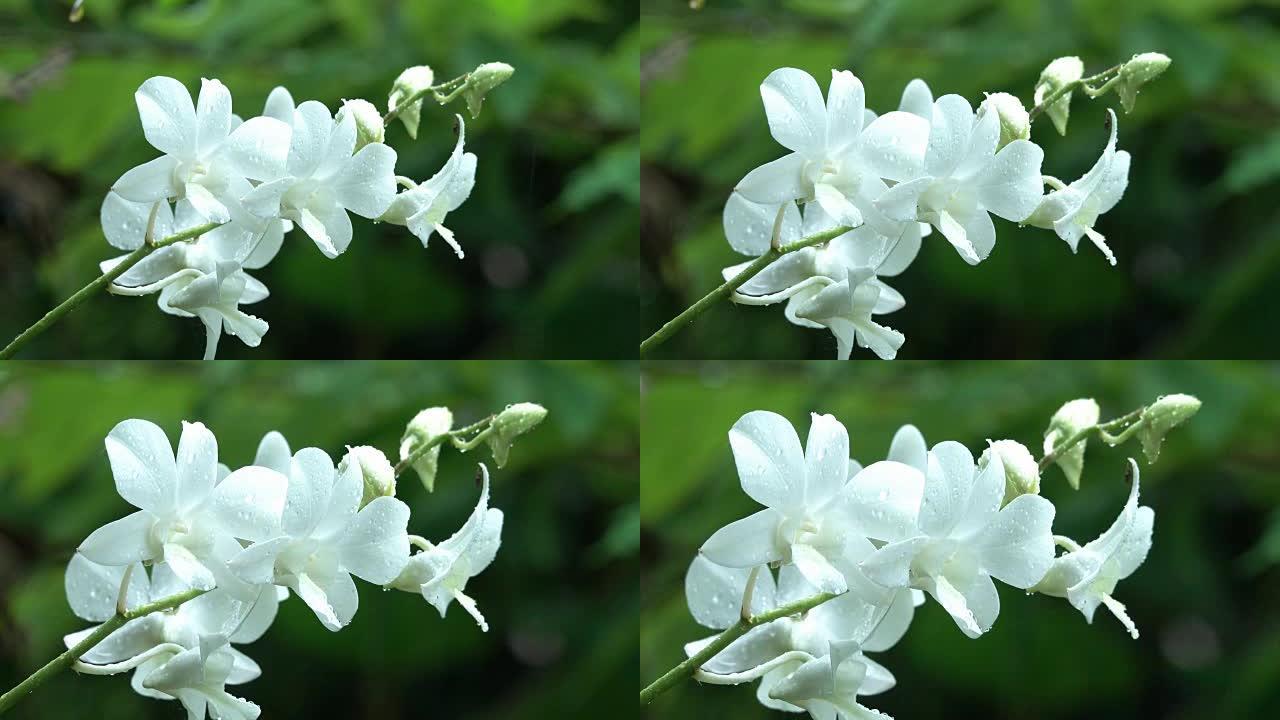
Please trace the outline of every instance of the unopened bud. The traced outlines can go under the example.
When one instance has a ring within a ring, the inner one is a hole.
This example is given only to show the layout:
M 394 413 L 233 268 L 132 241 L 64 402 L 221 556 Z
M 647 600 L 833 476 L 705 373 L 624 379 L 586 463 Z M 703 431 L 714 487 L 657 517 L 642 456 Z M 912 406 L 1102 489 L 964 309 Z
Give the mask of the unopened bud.
M 395 496 L 396 484 L 394 468 L 381 450 L 370 446 L 348 447 L 348 452 L 339 463 L 338 472 L 343 473 L 353 464 L 357 466 L 363 478 L 363 493 L 361 501 L 361 508 L 377 497 Z
M 1040 475 L 1038 465 L 1028 448 L 1013 439 L 990 442 L 988 447 L 979 460 L 979 465 L 984 467 L 992 455 L 998 456 L 1002 463 L 1005 475 L 1005 492 L 1003 504 L 1007 504 L 1013 499 L 1024 494 L 1039 494 L 1040 486 Z
M 1058 58 L 1048 64 L 1042 72 L 1034 90 L 1034 104 L 1039 105 L 1048 97 L 1064 87 L 1081 79 L 1083 75 L 1083 64 L 1079 57 L 1070 56 Z M 1072 91 L 1064 94 L 1044 110 L 1061 135 L 1065 135 L 1069 114 L 1069 110 Z
M 1161 397 L 1144 411 L 1143 418 L 1146 424 L 1139 432 L 1145 454 L 1149 462 L 1155 462 L 1159 455 L 1165 435 L 1172 429 L 1197 413 L 1201 406 L 1201 402 L 1193 396 L 1182 394 L 1176 394 Z
M 469 112 L 473 118 L 478 116 L 486 94 L 509 79 L 514 72 L 514 68 L 506 63 L 494 62 L 482 64 L 470 74 L 463 92 Z
M 434 75 L 430 67 L 425 65 L 408 68 L 397 77 L 388 98 L 388 109 L 397 113 L 411 138 L 416 139 L 422 104 L 421 94 L 433 87 Z M 417 97 L 411 102 L 406 102 L 412 97 Z
M 399 453 L 402 461 L 412 456 L 424 445 L 449 432 L 452 427 L 453 419 L 451 411 L 446 407 L 436 407 L 421 411 L 410 421 L 402 438 Z M 422 481 L 428 492 L 432 492 L 442 443 L 437 443 L 435 446 L 423 453 L 417 455 L 411 465 Z
M 1026 140 L 1030 138 L 1030 121 L 1028 112 L 1018 98 L 1008 93 L 1000 93 L 989 94 L 984 102 L 984 106 L 990 111 L 996 112 L 999 118 L 1000 134 L 997 150 L 1018 139 Z
M 1132 111 L 1138 93 L 1145 84 L 1162 74 L 1171 65 L 1171 59 L 1167 56 L 1160 53 L 1151 52 L 1136 55 L 1121 67 L 1117 89 L 1122 105 L 1127 113 Z
M 1100 408 L 1094 399 L 1078 399 L 1066 403 L 1053 415 L 1045 434 L 1044 451 L 1047 455 L 1057 446 L 1085 429 L 1096 425 L 1100 416 Z M 1062 470 L 1070 486 L 1078 490 L 1087 440 L 1082 440 L 1056 457 L 1056 463 Z
M 534 428 L 544 420 L 548 411 L 543 407 L 533 403 L 517 403 L 507 407 L 495 417 L 491 424 L 491 432 L 487 440 L 497 466 L 501 467 L 505 465 L 514 439 Z
M 348 116 L 352 117 L 356 128 L 356 137 L 355 152 L 371 143 L 382 143 L 385 138 L 385 129 L 381 114 L 373 104 L 363 99 L 345 100 L 335 119 L 340 123 Z

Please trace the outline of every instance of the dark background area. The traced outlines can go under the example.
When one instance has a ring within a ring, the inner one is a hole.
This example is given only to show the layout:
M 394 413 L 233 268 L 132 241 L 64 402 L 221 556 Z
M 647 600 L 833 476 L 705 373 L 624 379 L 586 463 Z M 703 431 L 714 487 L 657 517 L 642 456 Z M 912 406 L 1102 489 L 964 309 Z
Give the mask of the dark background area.
M 1280 462 L 1275 430 L 1280 422 L 1280 366 L 1260 363 L 1020 363 L 846 363 L 826 361 L 799 364 L 661 363 L 644 367 L 641 429 L 642 687 L 684 658 L 683 643 L 712 634 L 690 618 L 684 595 L 684 574 L 697 549 L 713 531 L 760 508 L 741 490 L 726 437 L 739 416 L 756 408 L 780 412 L 805 438 L 811 412 L 832 413 L 849 428 L 853 457 L 866 464 L 884 458 L 894 431 L 907 422 L 918 425 L 930 446 L 944 440 L 959 440 L 977 455 L 989 439 L 1014 438 L 1039 453 L 1048 419 L 1066 400 L 1096 397 L 1104 419 L 1116 417 L 1166 394 L 1185 391 L 1204 402 L 1199 414 L 1169 434 L 1158 462 L 1147 464 L 1136 441 L 1113 449 L 1090 440 L 1080 490 L 1073 492 L 1055 467 L 1043 474 L 1042 493 L 1058 507 L 1053 531 L 1087 542 L 1106 529 L 1118 514 L 1129 491 L 1123 480 L 1126 457 L 1139 459 L 1143 502 L 1155 510 L 1154 543 L 1147 561 L 1115 590 L 1142 633 L 1136 642 L 1104 608 L 1090 625 L 1065 599 L 1030 595 L 1000 584 L 1001 612 L 991 632 L 970 641 L 932 599 L 919 609 L 903 641 L 875 657 L 897 677 L 897 687 L 862 701 L 899 719 L 958 717 L 1059 720 L 1127 717 L 1178 720 L 1266 718 L 1280 713 Z M 666 720 L 712 718 L 759 720 L 794 717 L 759 706 L 752 686 L 724 687 L 687 682 L 658 698 L 646 716 Z
M 770 137 L 757 87 L 771 70 L 788 65 L 813 73 L 825 93 L 832 68 L 850 69 L 865 83 L 868 107 L 880 112 L 896 109 L 904 84 L 924 77 L 936 96 L 957 92 L 976 105 L 986 92 L 1011 91 L 1030 106 L 1033 87 L 1043 67 L 1058 56 L 1080 55 L 1090 75 L 1145 51 L 1162 51 L 1174 60 L 1168 72 L 1142 90 L 1133 114 L 1124 115 L 1114 94 L 1092 101 L 1076 93 L 1066 138 L 1038 120 L 1031 137 L 1046 150 L 1045 172 L 1070 181 L 1094 164 L 1106 142 L 1105 107 L 1115 107 L 1120 117 L 1119 146 L 1133 155 L 1128 191 L 1097 224 L 1120 260 L 1114 268 L 1085 240 L 1077 257 L 1054 233 L 998 221 L 995 253 L 977 267 L 969 267 L 935 231 L 905 274 L 888 282 L 907 297 L 906 308 L 880 319 L 906 334 L 903 358 L 970 358 L 1275 357 L 1277 300 L 1270 281 L 1280 273 L 1280 216 L 1273 198 L 1280 187 L 1280 9 L 1273 3 L 1236 0 L 946 0 L 709 0 L 702 11 L 691 11 L 686 0 L 651 0 L 642 18 L 642 243 L 646 273 L 641 287 L 643 338 L 721 282 L 720 269 L 745 259 L 728 248 L 720 217 L 731 188 L 748 171 L 787 152 Z M 802 329 L 786 322 L 780 307 L 738 307 L 724 302 L 673 338 L 654 356 L 678 358 L 831 358 L 836 344 L 829 332 Z
M 486 461 L 493 475 L 491 505 L 505 511 L 504 537 L 494 564 L 466 585 L 492 627 L 487 634 L 456 604 L 444 620 L 420 596 L 359 583 L 360 606 L 352 624 L 336 634 L 327 631 L 295 596 L 281 605 L 279 617 L 262 640 L 239 647 L 263 667 L 260 679 L 228 689 L 261 705 L 263 718 L 596 718 L 603 708 L 633 702 L 638 609 L 637 398 L 635 367 L 576 363 L 223 363 L 7 365 L 0 369 L 0 687 L 6 690 L 64 649 L 62 635 L 86 627 L 67 606 L 63 584 L 64 567 L 77 545 L 95 528 L 133 510 L 115 492 L 102 439 L 123 418 L 144 418 L 159 424 L 176 444 L 181 420 L 201 420 L 217 435 L 220 459 L 233 467 L 251 463 L 260 437 L 272 428 L 283 432 L 294 449 L 319 446 L 337 460 L 346 445 L 369 444 L 394 454 L 407 421 L 426 406 L 448 405 L 461 426 L 515 401 L 537 401 L 550 409 L 546 422 L 516 442 L 507 467 L 497 470 L 483 447 L 464 456 L 445 448 L 434 494 L 428 495 L 413 472 L 401 477 L 396 494 L 412 508 L 409 531 L 439 542 L 459 528 L 476 504 L 475 462 Z M 186 715 L 177 703 L 146 699 L 132 692 L 127 677 L 78 676 L 67 671 L 18 704 L 10 716 L 37 720 L 154 718 L 172 720 Z
M 391 83 L 405 67 L 427 63 L 441 82 L 495 59 L 514 65 L 514 77 L 490 95 L 478 120 L 467 119 L 467 148 L 479 156 L 475 191 L 447 220 L 468 255 L 460 262 L 438 237 L 426 251 L 407 229 L 354 218 L 355 238 L 344 255 L 327 261 L 301 231 L 294 231 L 271 266 L 253 274 L 268 286 L 272 297 L 247 309 L 272 325 L 260 348 L 251 350 L 233 338 L 224 339 L 218 355 L 229 358 L 632 357 L 636 309 L 638 66 L 634 5 L 604 0 L 477 0 L 473 2 L 370 0 L 87 0 L 82 22 L 68 23 L 69 0 L 0 0 L 0 304 L 0 336 L 6 341 L 97 275 L 97 262 L 117 254 L 100 233 L 99 207 L 109 187 L 124 171 L 157 155 L 143 137 L 132 93 L 150 75 L 169 75 L 198 91 L 200 77 L 218 77 L 231 89 L 237 114 L 257 116 L 270 89 L 284 84 L 298 102 L 316 98 L 336 110 L 344 98 L 364 97 L 384 109 Z M 95 298 L 26 348 L 23 357 L 130 358 L 198 358 L 204 345 L 199 321 L 163 315 L 151 298 L 103 297 Z M 453 112 L 466 114 L 461 101 L 446 108 L 427 102 L 416 143 L 398 122 L 387 130 L 388 143 L 398 152 L 397 172 L 422 181 L 437 170 L 454 147 Z

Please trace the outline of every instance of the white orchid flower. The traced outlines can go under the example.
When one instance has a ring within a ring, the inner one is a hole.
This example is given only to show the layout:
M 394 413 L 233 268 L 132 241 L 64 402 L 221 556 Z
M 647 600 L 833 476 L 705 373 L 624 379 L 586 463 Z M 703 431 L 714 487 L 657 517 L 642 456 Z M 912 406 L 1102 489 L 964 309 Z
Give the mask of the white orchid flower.
M 928 133 L 928 124 L 920 118 L 905 112 L 890 112 L 865 125 L 865 98 L 862 83 L 849 71 L 833 71 L 826 103 L 816 82 L 806 71 L 783 67 L 771 73 L 761 85 L 761 93 L 773 138 L 793 152 L 748 173 L 735 189 L 752 201 L 774 205 L 797 199 L 815 200 L 840 224 L 854 226 L 862 224 L 865 215 L 874 210 L 872 202 L 887 188 L 882 179 L 895 181 L 910 180 L 912 169 L 920 164 Z
M 464 253 L 453 232 L 443 224 L 448 213 L 458 208 L 469 196 L 474 186 L 477 159 L 474 153 L 464 152 L 465 123 L 461 115 L 457 115 L 458 127 L 458 138 L 454 149 L 443 167 L 427 181 L 397 194 L 380 220 L 406 226 L 427 248 L 429 239 L 437 231 L 461 259 Z
M 787 317 L 794 323 L 808 327 L 829 329 L 837 339 L 837 359 L 848 360 L 854 345 L 870 349 L 881 359 L 894 359 L 906 336 L 892 328 L 875 322 L 871 316 L 894 311 L 902 306 L 898 301 L 902 296 L 885 294 L 883 285 L 877 282 L 872 271 L 866 268 L 847 272 L 845 279 L 823 286 L 814 284 L 795 294 L 787 308 Z
M 448 539 L 412 556 L 402 572 L 390 586 L 397 589 L 419 593 L 445 618 L 447 607 L 455 600 L 472 616 L 483 631 L 487 632 L 488 624 L 472 598 L 463 592 L 469 579 L 476 576 L 491 564 L 500 546 L 503 515 L 501 510 L 488 507 L 490 482 L 487 468 L 480 463 L 482 486 L 481 495 L 476 507 L 462 527 Z
M 241 602 L 219 589 L 186 602 L 171 612 L 157 612 L 128 622 L 82 656 L 75 666 L 80 673 L 104 675 L 133 671 L 132 686 L 138 694 L 157 699 L 179 699 L 193 718 L 204 718 L 206 705 L 212 709 L 211 715 L 218 718 L 257 717 L 256 705 L 226 693 L 224 685 L 244 683 L 260 675 L 257 663 L 230 645 L 254 642 L 266 631 L 275 619 L 281 589 L 264 585 L 250 602 Z M 75 614 L 98 623 L 113 617 L 127 567 L 99 565 L 76 553 L 66 572 L 67 598 Z M 124 600 L 126 608 L 160 600 L 186 589 L 166 563 L 154 565 L 150 579 L 140 563 L 133 566 Z M 65 636 L 64 642 L 69 649 L 96 630 L 96 626 Z M 201 678 L 199 682 L 175 683 L 182 676 Z
M 250 545 L 229 563 L 232 571 L 244 581 L 252 584 L 273 583 L 291 588 L 312 609 L 325 627 L 335 632 L 349 623 L 358 609 L 358 596 L 352 575 L 383 586 L 399 575 L 408 560 L 409 548 L 406 527 L 410 509 L 401 501 L 391 497 L 379 497 L 360 509 L 363 482 L 358 465 L 349 465 L 339 474 L 331 458 L 319 448 L 304 448 L 293 455 L 281 524 L 282 535 Z M 274 434 L 263 440 L 263 446 L 278 446 L 283 439 Z
M 218 584 L 215 574 L 229 551 L 239 547 L 237 540 L 258 541 L 276 533 L 284 500 L 286 477 L 260 466 L 239 469 L 217 483 L 217 443 L 212 433 L 200 423 L 184 423 L 176 457 L 167 437 L 157 425 L 134 418 L 117 424 L 107 436 L 106 447 L 119 495 L 140 510 L 94 531 L 78 548 L 85 557 L 100 564 L 122 566 L 141 561 L 165 561 L 176 576 L 190 587 L 211 588 Z
M 200 217 L 215 222 L 226 222 L 231 218 L 223 199 L 236 179 L 262 180 L 278 176 L 283 169 L 290 138 L 290 126 L 270 117 L 253 118 L 232 129 L 231 94 L 220 81 L 203 79 L 198 104 L 193 104 L 189 92 L 178 80 L 160 76 L 146 80 L 135 95 L 144 132 L 149 143 L 165 155 L 126 172 L 111 189 L 125 199 L 148 204 L 167 199 L 187 199 Z
M 984 104 L 976 114 L 966 99 L 957 95 L 945 95 L 934 103 L 927 150 L 918 175 L 893 187 L 879 198 L 877 204 L 893 220 L 927 222 L 939 230 L 968 263 L 976 264 L 989 255 L 997 239 L 990 214 L 1021 223 L 1035 210 L 1042 197 L 1042 148 L 1027 140 L 1014 140 L 997 152 L 1000 130 L 998 112 Z
M 752 567 L 771 562 L 794 563 L 805 578 L 823 592 L 843 593 L 849 587 L 845 578 L 832 562 L 841 557 L 853 531 L 843 519 L 849 499 L 842 492 L 848 478 L 849 441 L 846 429 L 833 416 L 813 414 L 807 447 L 802 449 L 796 432 L 786 418 L 768 411 L 752 411 L 738 420 L 728 434 L 743 490 L 766 509 L 719 529 L 703 545 L 700 552 L 714 563 L 728 567 Z
M 1114 266 L 1117 262 L 1103 235 L 1094 230 L 1098 217 L 1112 209 L 1121 198 L 1127 186 L 1131 158 L 1128 152 L 1116 150 L 1118 124 L 1114 111 L 1108 109 L 1109 140 L 1100 158 L 1086 174 L 1068 186 L 1061 186 L 1047 194 L 1026 222 L 1031 225 L 1054 230 L 1076 252 L 1081 236 L 1087 236 Z
M 354 119 L 348 114 L 336 122 L 324 103 L 308 101 L 298 106 L 293 115 L 292 136 L 283 175 L 262 183 L 242 198 L 247 209 L 264 218 L 283 217 L 296 223 L 311 238 L 326 257 L 334 258 L 348 247 L 354 232 L 348 212 L 373 219 L 385 212 L 395 194 L 394 168 L 396 152 L 383 143 L 370 143 L 354 153 L 356 134 Z M 283 112 L 284 102 L 282 97 L 279 101 Z
M 1144 561 L 1151 547 L 1154 516 L 1153 508 L 1138 505 L 1139 489 L 1139 471 L 1137 463 L 1129 459 L 1132 483 L 1128 498 L 1119 516 L 1107 531 L 1082 547 L 1067 538 L 1056 538 L 1059 543 L 1067 547 L 1069 551 L 1055 558 L 1049 570 L 1033 591 L 1065 598 L 1085 616 L 1090 623 L 1099 604 L 1104 605 L 1125 627 L 1135 640 L 1139 637 L 1138 629 L 1122 605 L 1113 596 L 1117 583 L 1131 575 Z
M 909 590 L 884 592 L 862 578 L 854 566 L 845 564 L 855 585 L 850 591 L 799 616 L 785 617 L 751 629 L 701 666 L 694 675 L 699 681 L 714 684 L 738 684 L 759 679 L 758 700 L 771 709 L 799 712 L 819 696 L 838 696 L 856 705 L 855 695 L 880 693 L 894 686 L 894 678 L 885 668 L 863 655 L 863 651 L 885 651 L 897 643 L 909 626 L 919 592 Z M 745 588 L 751 573 L 757 574 L 752 591 L 750 613 L 756 615 L 815 594 L 819 591 L 806 581 L 795 566 L 782 566 L 776 582 L 766 566 L 754 569 L 722 567 L 698 555 L 686 574 L 686 594 L 691 613 L 700 624 L 720 631 L 738 621 Z M 848 660 L 848 672 L 858 665 L 866 672 L 863 678 L 839 677 L 833 672 L 825 673 L 825 682 L 810 675 L 815 667 L 840 670 Z M 716 635 L 686 644 L 686 655 L 693 656 L 715 640 Z M 869 603 L 862 589 L 866 588 L 881 604 Z
M 1053 548 L 1050 528 L 1055 510 L 1050 502 L 1036 495 L 1022 495 L 1001 508 L 1005 484 L 1004 471 L 998 455 L 992 455 L 986 467 L 976 468 L 972 454 L 960 443 L 942 442 L 929 451 L 927 474 L 903 462 L 885 461 L 867 467 L 850 481 L 854 519 L 870 538 L 887 543 L 860 563 L 868 578 L 887 587 L 914 587 L 930 593 L 951 615 L 966 636 L 977 637 L 992 627 L 999 611 L 999 600 L 992 577 L 1024 590 L 1038 583 L 1052 564 Z

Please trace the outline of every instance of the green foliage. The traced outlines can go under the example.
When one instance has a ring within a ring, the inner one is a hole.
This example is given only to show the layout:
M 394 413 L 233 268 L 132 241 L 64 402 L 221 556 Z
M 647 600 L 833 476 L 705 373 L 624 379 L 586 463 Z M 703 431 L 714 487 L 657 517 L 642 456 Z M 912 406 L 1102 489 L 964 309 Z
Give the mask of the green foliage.
M 218 363 L 36 365 L 22 362 L 0 369 L 0 589 L 0 684 L 5 690 L 62 649 L 61 636 L 86 626 L 66 606 L 62 577 L 69 555 L 92 529 L 131 510 L 115 493 L 102 441 L 115 422 L 135 416 L 157 422 L 176 441 L 181 419 L 204 421 L 217 435 L 220 458 L 234 467 L 251 462 L 260 436 L 276 428 L 297 448 L 315 445 L 340 458 L 344 445 L 369 444 L 396 456 L 404 425 L 424 406 L 449 405 L 462 425 L 472 423 L 516 400 L 536 400 L 551 411 L 537 431 L 521 436 L 507 466 L 497 471 L 483 446 L 463 456 L 450 447 L 444 450 L 433 495 L 408 476 L 398 484 L 398 495 L 414 510 L 410 530 L 438 542 L 458 528 L 476 502 L 475 462 L 486 461 L 493 475 L 492 504 L 506 511 L 503 545 L 494 564 L 468 586 L 492 625 L 486 635 L 457 607 L 443 620 L 418 596 L 361 586 L 360 610 L 351 626 L 337 634 L 326 632 L 296 598 L 283 605 L 275 627 L 246 651 L 264 668 L 264 676 L 243 689 L 271 717 L 406 717 L 495 718 L 596 717 L 599 708 L 628 702 L 633 687 L 638 604 L 633 590 L 638 569 L 637 402 L 634 367 L 583 363 Z M 134 695 L 124 678 L 101 678 L 67 673 L 22 703 L 13 716 L 41 720 L 89 715 L 102 718 L 177 718 L 181 708 Z
M 336 261 L 325 260 L 302 233 L 292 234 L 277 261 L 257 275 L 271 289 L 271 297 L 251 309 L 272 324 L 260 350 L 247 349 L 232 338 L 219 349 L 223 357 L 630 357 L 636 316 L 638 178 L 634 135 L 639 122 L 634 14 L 603 0 L 486 0 L 464 3 L 375 0 L 88 0 L 80 23 L 66 20 L 71 0 L 29 1 L 0 2 L 0 26 L 6 29 L 0 57 L 0 199 L 0 299 L 5 305 L 0 331 L 6 341 L 97 274 L 97 263 L 115 254 L 103 239 L 97 217 L 102 197 L 120 174 L 155 155 L 142 136 L 132 95 L 143 79 L 164 73 L 195 89 L 201 77 L 219 77 L 231 88 L 239 114 L 257 114 L 272 86 L 285 85 L 298 100 L 317 98 L 334 110 L 344 98 L 362 97 L 384 107 L 391 83 L 406 66 L 428 63 L 444 81 L 492 60 L 515 66 L 515 76 L 490 94 L 479 119 L 468 122 L 468 148 L 479 155 L 477 186 L 467 204 L 448 219 L 468 254 L 459 262 L 440 240 L 426 249 L 402 227 L 357 222 L 351 249 Z M 23 353 L 25 357 L 197 357 L 203 345 L 201 324 L 165 315 L 148 299 L 100 297 L 62 322 Z M 388 142 L 399 153 L 399 173 L 423 180 L 437 169 L 453 147 L 453 113 L 465 111 L 461 100 L 444 109 L 428 101 L 417 142 L 397 123 L 388 130 Z M 573 318 L 596 329 L 583 334 L 567 321 Z
M 885 319 L 908 338 L 901 357 L 1272 357 L 1280 348 L 1272 319 L 1279 309 L 1268 279 L 1280 272 L 1280 235 L 1272 196 L 1280 186 L 1280 143 L 1275 136 L 1275 118 L 1280 109 L 1280 31 L 1269 3 L 1245 0 L 1036 2 L 1021 0 L 849 0 L 840 2 L 721 0 L 691 12 L 687 0 L 650 1 L 639 33 L 644 45 L 645 123 L 640 134 L 646 201 L 642 209 L 649 280 L 642 285 L 642 338 L 721 282 L 720 269 L 743 260 L 725 243 L 720 217 L 728 193 L 747 171 L 786 152 L 770 137 L 757 87 L 772 69 L 789 65 L 813 73 L 825 91 L 830 68 L 852 69 L 865 83 L 868 106 L 880 112 L 896 108 L 905 83 L 923 77 L 937 95 L 956 92 L 976 104 L 985 92 L 1010 91 L 1030 106 L 1033 87 L 1044 65 L 1063 55 L 1079 55 L 1090 75 L 1145 51 L 1160 51 L 1174 59 L 1167 73 L 1144 87 L 1132 114 L 1120 114 L 1119 146 L 1134 156 L 1125 199 L 1097 225 L 1121 261 L 1114 269 L 1088 245 L 1075 256 L 1053 233 L 1002 223 L 994 255 L 977 267 L 968 267 L 936 233 L 926 240 L 916 265 L 890 283 L 907 297 L 907 307 Z M 806 330 L 787 323 L 779 309 L 724 304 L 685 329 L 658 351 L 661 357 L 833 358 L 835 342 L 829 333 Z M 1046 149 L 1046 173 L 1071 180 L 1090 167 L 1105 145 L 1104 108 L 1121 104 L 1113 93 L 1093 102 L 1076 92 L 1069 135 L 1060 138 L 1046 119 L 1037 122 L 1031 138 Z
M 1156 508 L 1155 539 L 1149 559 L 1117 592 L 1143 633 L 1133 642 L 1115 620 L 1101 611 L 1090 626 L 1067 602 L 1001 586 L 1002 608 L 994 630 L 975 641 L 964 637 L 935 602 L 922 607 L 902 644 L 876 658 L 895 674 L 899 686 L 866 702 L 898 718 L 973 716 L 992 718 L 1202 717 L 1228 720 L 1274 716 L 1280 709 L 1280 666 L 1275 648 L 1280 629 L 1280 484 L 1275 429 L 1280 421 L 1280 367 L 1258 363 L 1008 362 L 957 363 L 812 361 L 804 363 L 647 363 L 642 417 L 641 524 L 645 547 L 642 577 L 641 683 L 647 683 L 683 658 L 682 644 L 712 634 L 692 621 L 684 601 L 683 578 L 698 546 L 718 528 L 760 508 L 741 491 L 726 434 L 744 412 L 764 408 L 785 414 L 805 437 L 811 412 L 832 413 L 848 427 L 854 458 L 866 464 L 885 457 L 893 433 L 904 423 L 916 423 L 929 443 L 960 440 L 977 455 L 990 439 L 1017 439 L 1038 452 L 1046 421 L 1066 399 L 1096 397 L 1106 418 L 1125 413 L 1170 393 L 1187 392 L 1204 401 L 1201 411 L 1170 435 L 1157 463 L 1148 465 L 1136 442 L 1115 449 L 1094 441 L 1089 450 L 1082 489 L 1074 492 L 1049 469 L 1042 492 L 1057 505 L 1055 531 L 1087 541 L 1112 523 L 1128 492 L 1124 479 L 1126 457 L 1134 456 L 1142 467 L 1143 503 Z M 715 717 L 782 718 L 758 705 L 752 687 L 729 688 L 689 682 L 658 698 L 647 713 L 656 720 Z

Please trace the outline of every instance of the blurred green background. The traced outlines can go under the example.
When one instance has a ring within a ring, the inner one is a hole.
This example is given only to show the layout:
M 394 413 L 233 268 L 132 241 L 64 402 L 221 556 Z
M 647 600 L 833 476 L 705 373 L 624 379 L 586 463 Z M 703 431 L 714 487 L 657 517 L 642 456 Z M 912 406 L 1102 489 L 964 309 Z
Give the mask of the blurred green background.
M 98 262 L 115 254 L 102 237 L 98 209 L 108 188 L 124 171 L 157 155 L 142 135 L 132 94 L 147 77 L 164 73 L 198 89 L 200 77 L 218 77 L 231 89 L 238 114 L 258 114 L 271 87 L 285 85 L 298 101 L 316 98 L 335 110 L 344 98 L 363 97 L 383 107 L 392 81 L 407 65 L 430 64 L 440 79 L 453 78 L 488 60 L 504 60 L 517 68 L 512 80 L 490 95 L 478 120 L 467 119 L 467 148 L 479 156 L 476 188 L 468 201 L 447 219 L 468 255 L 460 262 L 442 241 L 425 250 L 405 228 L 357 220 L 351 248 L 336 260 L 326 260 L 299 230 L 268 269 L 253 273 L 271 289 L 271 297 L 249 310 L 272 324 L 261 349 L 248 349 L 232 337 L 220 346 L 221 358 L 633 357 L 637 277 L 638 57 L 633 4 L 596 0 L 86 0 L 84 20 L 68 23 L 69 0 L 0 0 L 0 303 L 0 336 L 7 340 L 96 275 Z M 204 345 L 201 323 L 164 315 L 147 299 L 104 297 L 95 298 L 24 351 L 23 357 L 126 358 L 198 358 Z M 400 124 L 388 129 L 388 143 L 399 152 L 398 173 L 423 180 L 437 170 L 454 146 L 453 112 L 467 114 L 460 103 L 446 107 L 425 106 L 419 140 L 411 141 Z
M 351 626 L 330 634 L 295 597 L 283 604 L 275 624 L 259 642 L 241 647 L 264 668 L 262 678 L 232 690 L 260 704 L 265 718 L 496 718 L 597 717 L 601 707 L 630 702 L 636 668 L 638 542 L 636 369 L 632 366 L 487 362 L 442 363 L 226 363 L 7 365 L 0 369 L 0 684 L 6 690 L 63 649 L 61 635 L 87 626 L 69 612 L 63 588 L 63 569 L 75 547 L 93 529 L 131 510 L 115 493 L 102 439 L 116 422 L 135 417 L 157 422 L 176 443 L 181 419 L 204 421 L 217 435 L 221 459 L 234 467 L 250 463 L 261 435 L 274 428 L 283 432 L 293 447 L 316 446 L 339 458 L 345 445 L 368 444 L 394 452 L 406 422 L 424 406 L 448 405 L 459 424 L 472 422 L 512 401 L 536 401 L 550 409 L 548 420 L 518 441 L 505 468 L 493 471 L 492 505 L 505 511 L 504 541 L 494 563 L 466 587 L 492 626 L 487 635 L 457 606 L 443 620 L 421 597 L 360 584 L 361 606 Z M 179 705 L 136 696 L 124 677 L 90 677 L 65 673 L 19 704 L 13 718 L 185 718 Z M 473 463 L 490 458 L 482 449 L 465 456 L 446 448 L 433 496 L 410 473 L 401 478 L 397 494 L 413 508 L 409 531 L 440 541 L 460 527 L 477 501 Z
M 1104 107 L 1114 106 L 1120 116 L 1119 146 L 1133 153 L 1129 187 L 1121 203 L 1097 224 L 1120 260 L 1115 269 L 1090 245 L 1076 255 L 1052 232 L 998 222 L 999 242 L 991 258 L 971 268 L 935 232 L 906 274 L 888 281 L 907 297 L 907 307 L 883 319 L 908 337 L 901 358 L 1042 357 L 1275 357 L 1280 346 L 1273 325 L 1279 302 L 1268 280 L 1280 273 L 1280 213 L 1271 197 L 1280 189 L 1280 9 L 1274 1 L 1194 0 L 709 0 L 702 11 L 690 11 L 688 0 L 648 0 L 642 22 L 642 231 L 646 276 L 641 288 L 644 337 L 720 282 L 720 269 L 744 259 L 729 248 L 721 226 L 721 211 L 733 185 L 748 171 L 787 152 L 770 137 L 757 87 L 769 72 L 784 65 L 804 69 L 816 77 L 825 94 L 831 68 L 851 69 L 865 83 L 868 107 L 880 112 L 895 109 L 909 79 L 924 77 L 936 96 L 956 92 L 976 104 L 984 92 L 1011 91 L 1028 104 L 1041 69 L 1055 57 L 1078 54 L 1091 74 L 1147 50 L 1164 52 L 1174 60 L 1170 71 L 1144 89 L 1132 114 L 1124 115 L 1114 94 L 1095 101 L 1076 97 L 1067 138 L 1037 121 L 1032 138 L 1046 149 L 1045 173 L 1072 180 L 1094 163 L 1106 142 Z M 836 347 L 830 334 L 789 325 L 779 308 L 737 307 L 724 303 L 681 332 L 654 356 L 677 358 L 831 358 Z
M 682 660 L 683 643 L 712 634 L 689 617 L 682 578 L 697 549 L 714 530 L 759 508 L 741 491 L 727 440 L 728 429 L 745 412 L 763 408 L 784 414 L 805 438 L 811 412 L 832 413 L 848 427 L 854 459 L 867 463 L 884 458 L 895 429 L 908 422 L 918 425 L 929 444 L 957 439 L 977 454 L 989 439 L 1014 438 L 1037 450 L 1049 418 L 1063 402 L 1080 397 L 1096 397 L 1105 418 L 1116 417 L 1171 392 L 1191 393 L 1203 400 L 1203 408 L 1187 425 L 1171 431 L 1157 464 L 1146 464 L 1136 442 L 1113 449 L 1090 441 L 1080 491 L 1071 491 L 1056 468 L 1045 472 L 1041 492 L 1058 506 L 1054 531 L 1087 541 L 1106 529 L 1120 511 L 1128 490 L 1123 479 L 1125 457 L 1138 457 L 1142 471 L 1142 502 L 1156 509 L 1154 544 L 1146 563 L 1116 589 L 1143 634 L 1137 642 L 1104 610 L 1090 626 L 1064 599 L 1025 595 L 999 582 L 1003 608 L 991 633 L 969 641 L 932 599 L 921 609 L 902 643 L 875 657 L 897 676 L 897 687 L 864 703 L 902 719 L 955 717 L 1064 719 L 1114 717 L 1235 720 L 1274 717 L 1280 712 L 1280 479 L 1280 366 L 1273 364 L 1132 363 L 825 363 L 648 364 L 642 376 L 641 542 L 642 578 L 641 685 Z M 702 686 L 689 682 L 658 698 L 648 716 L 657 719 L 725 717 L 742 720 L 791 717 L 759 706 L 752 687 Z

